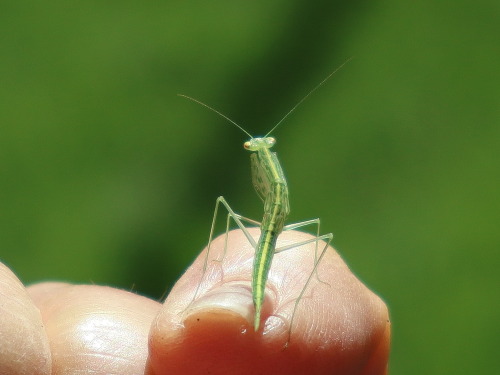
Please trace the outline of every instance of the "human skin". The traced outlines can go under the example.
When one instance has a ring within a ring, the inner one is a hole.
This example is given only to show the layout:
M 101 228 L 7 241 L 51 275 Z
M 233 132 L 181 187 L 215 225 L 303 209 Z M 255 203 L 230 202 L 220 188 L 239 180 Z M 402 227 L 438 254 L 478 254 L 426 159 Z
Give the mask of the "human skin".
M 149 375 L 172 374 L 322 374 L 379 375 L 386 374 L 390 343 L 390 322 L 386 305 L 354 276 L 336 252 L 329 248 L 297 307 L 291 332 L 289 328 L 296 300 L 312 270 L 315 245 L 301 246 L 275 255 L 266 288 L 261 330 L 253 332 L 253 309 L 251 289 L 251 274 L 253 250 L 239 230 L 229 233 L 227 252 L 224 256 L 224 235 L 213 241 L 206 272 L 203 274 L 204 251 L 176 284 L 163 304 L 126 291 L 103 286 L 45 282 L 25 287 L 8 267 L 0 264 L 0 374 L 18 375 L 103 374 L 145 374 Z M 306 240 L 311 235 L 290 230 L 281 234 L 278 245 Z M 258 236 L 258 230 L 251 230 L 252 235 Z M 202 280 L 194 303 L 193 297 Z

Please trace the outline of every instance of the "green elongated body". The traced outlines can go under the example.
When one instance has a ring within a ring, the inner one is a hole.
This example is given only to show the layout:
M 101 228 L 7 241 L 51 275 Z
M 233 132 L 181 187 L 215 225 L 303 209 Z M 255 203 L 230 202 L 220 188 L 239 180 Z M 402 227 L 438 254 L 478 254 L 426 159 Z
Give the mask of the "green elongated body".
M 222 204 L 228 212 L 228 217 L 226 231 L 226 242 L 229 228 L 229 217 L 235 222 L 255 249 L 252 277 L 252 297 L 255 310 L 254 321 L 254 330 L 258 331 L 260 327 L 262 307 L 265 297 L 265 288 L 274 255 L 279 252 L 302 246 L 314 242 L 316 246 L 314 267 L 295 303 L 290 320 L 287 345 L 289 341 L 298 304 L 311 280 L 333 237 L 332 233 L 320 235 L 320 219 L 313 219 L 291 224 L 285 226 L 285 221 L 290 211 L 287 182 L 276 154 L 269 150 L 275 143 L 275 139 L 269 136 L 296 108 L 350 60 L 350 59 L 331 73 L 296 104 L 264 137 L 254 137 L 242 127 L 225 115 L 206 104 L 196 99 L 182 94 L 178 95 L 201 105 L 214 112 L 234 125 L 250 137 L 250 140 L 244 143 L 244 148 L 252 152 L 251 157 L 252 180 L 255 190 L 264 203 L 264 215 L 260 225 L 261 233 L 257 244 L 242 222 L 258 224 L 255 220 L 249 219 L 234 212 L 223 196 L 217 197 L 202 274 L 202 280 L 207 270 L 209 256 L 219 205 Z M 276 248 L 277 240 L 282 231 L 300 228 L 309 225 L 317 225 L 317 234 L 314 238 Z M 325 241 L 323 248 L 318 256 L 318 241 Z M 194 292 L 193 301 L 195 300 L 200 289 L 201 281 Z
M 268 137 L 264 138 L 254 138 L 245 143 L 245 148 L 256 152 L 251 155 L 252 181 L 256 191 L 264 203 L 264 213 L 260 228 L 261 234 L 257 244 L 253 267 L 252 282 L 253 301 L 255 309 L 254 326 L 255 332 L 260 328 L 261 311 L 265 296 L 265 288 L 273 257 L 275 253 L 277 239 L 283 230 L 286 219 L 290 211 L 288 196 L 288 187 L 281 166 L 275 153 L 268 150 L 275 142 L 274 138 Z

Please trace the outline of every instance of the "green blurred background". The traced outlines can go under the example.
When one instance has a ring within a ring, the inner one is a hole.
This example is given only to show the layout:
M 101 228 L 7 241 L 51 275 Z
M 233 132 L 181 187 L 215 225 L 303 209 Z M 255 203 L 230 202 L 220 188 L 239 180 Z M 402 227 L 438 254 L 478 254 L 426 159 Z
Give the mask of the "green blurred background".
M 0 8 L 0 258 L 26 283 L 47 280 L 105 284 L 133 290 L 159 300 L 205 245 L 216 197 L 223 194 L 238 212 L 258 218 L 263 208 L 250 183 L 249 155 L 241 148 L 245 135 L 205 109 L 175 95 L 184 92 L 216 107 L 257 135 L 266 131 L 320 80 L 350 57 L 355 57 L 275 131 L 278 152 L 290 184 L 292 213 L 289 222 L 320 216 L 324 231 L 334 232 L 334 244 L 355 273 L 389 303 L 394 330 L 391 369 L 392 374 L 491 374 L 500 368 L 498 352 L 499 322 L 499 246 L 500 34 L 500 3 L 496 1 L 305 1 L 268 2 L 34 1 L 3 2 Z

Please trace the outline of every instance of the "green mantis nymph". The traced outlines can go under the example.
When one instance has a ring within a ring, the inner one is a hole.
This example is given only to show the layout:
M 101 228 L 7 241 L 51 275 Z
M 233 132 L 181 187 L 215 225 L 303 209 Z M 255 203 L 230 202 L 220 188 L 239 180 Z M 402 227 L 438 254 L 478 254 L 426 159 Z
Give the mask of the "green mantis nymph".
M 251 152 L 251 170 L 253 186 L 264 204 L 264 214 L 261 222 L 246 218 L 234 212 L 222 195 L 216 201 L 216 205 L 212 222 L 203 270 L 203 278 L 206 271 L 219 205 L 222 204 L 228 212 L 228 217 L 232 219 L 243 232 L 255 251 L 252 276 L 252 297 L 255 310 L 254 319 L 254 330 L 258 331 L 261 326 L 261 312 L 265 294 L 265 288 L 272 262 L 273 256 L 277 253 L 310 243 L 315 242 L 316 246 L 314 267 L 295 303 L 289 327 L 289 338 L 292 329 L 293 321 L 298 304 L 314 274 L 333 237 L 332 233 L 320 235 L 320 219 L 314 219 L 292 224 L 284 225 L 290 210 L 287 182 L 276 153 L 269 150 L 277 142 L 270 135 L 297 107 L 334 74 L 347 63 L 347 61 L 330 74 L 302 99 L 263 137 L 254 137 L 235 122 L 211 107 L 197 100 L 185 95 L 178 95 L 191 100 L 213 111 L 233 124 L 250 137 L 244 144 L 244 148 Z M 279 235 L 285 230 L 296 229 L 308 225 L 316 225 L 317 229 L 316 238 L 276 248 L 276 243 Z M 243 222 L 260 225 L 260 237 L 256 243 L 245 227 Z M 319 241 L 325 242 L 318 258 L 318 249 Z M 200 282 L 193 298 L 194 301 L 198 293 Z

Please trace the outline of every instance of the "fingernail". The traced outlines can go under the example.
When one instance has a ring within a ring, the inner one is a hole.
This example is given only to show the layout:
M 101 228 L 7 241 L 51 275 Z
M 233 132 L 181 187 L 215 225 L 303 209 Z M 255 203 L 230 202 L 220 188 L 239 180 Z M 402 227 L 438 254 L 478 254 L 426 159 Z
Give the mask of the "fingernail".
M 253 321 L 253 303 L 251 289 L 249 285 L 238 282 L 230 282 L 222 285 L 211 290 L 191 303 L 191 304 L 184 314 L 184 319 L 185 319 L 200 312 L 204 312 L 214 310 L 226 310 L 239 315 L 250 323 Z

